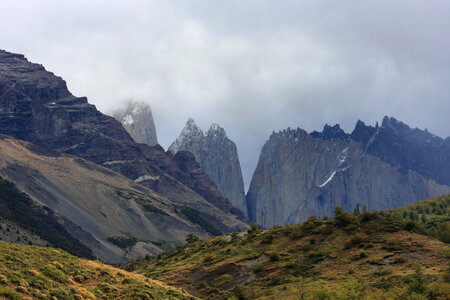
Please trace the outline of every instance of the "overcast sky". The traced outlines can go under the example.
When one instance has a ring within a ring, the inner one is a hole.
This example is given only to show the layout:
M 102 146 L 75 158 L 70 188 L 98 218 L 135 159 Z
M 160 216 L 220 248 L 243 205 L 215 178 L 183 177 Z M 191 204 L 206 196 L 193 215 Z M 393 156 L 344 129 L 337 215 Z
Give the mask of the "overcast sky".
M 148 102 L 152 106 L 160 143 L 166 148 L 176 137 L 189 117 L 193 117 L 202 128 L 207 129 L 212 122 L 219 123 L 237 144 L 247 186 L 257 161 L 261 147 L 273 130 L 301 127 L 308 131 L 321 129 L 325 123 L 339 123 L 347 131 L 351 131 L 358 118 L 372 125 L 386 115 L 393 116 L 413 127 L 426 128 L 431 132 L 443 137 L 450 135 L 450 0 L 365 0 L 258 1 L 246 0 L 207 1 L 133 0 L 122 1 L 76 0 L 71 1 L 51 0 L 1 0 L 0 48 L 26 55 L 31 61 L 40 63 L 66 80 L 72 93 L 77 96 L 85 96 L 103 112 L 109 111 L 124 101 L 132 99 Z

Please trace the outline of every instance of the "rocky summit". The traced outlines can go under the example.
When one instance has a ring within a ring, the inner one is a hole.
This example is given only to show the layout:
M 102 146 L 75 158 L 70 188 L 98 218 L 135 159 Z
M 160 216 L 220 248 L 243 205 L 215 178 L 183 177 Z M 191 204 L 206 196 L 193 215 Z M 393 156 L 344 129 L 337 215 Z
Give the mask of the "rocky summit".
M 305 220 L 310 216 L 330 216 L 334 208 L 338 205 L 349 211 L 359 208 L 382 210 L 389 209 L 415 202 L 425 198 L 450 192 L 450 146 L 449 139 L 444 140 L 426 131 L 412 128 L 394 118 L 384 117 L 381 126 L 368 126 L 359 120 L 351 134 L 346 133 L 338 126 L 325 126 L 322 132 L 313 132 L 309 134 L 301 129 L 288 129 L 272 134 L 263 147 L 256 170 L 253 176 L 247 198 L 249 219 L 268 228 L 275 225 L 297 223 Z
M 208 130 L 204 133 L 195 123 L 194 119 L 189 119 L 177 139 L 169 146 L 169 151 L 174 154 L 180 151 L 188 151 L 192 153 L 202 169 L 206 171 L 211 178 L 216 184 L 223 195 L 230 200 L 233 205 L 245 213 L 247 209 L 245 201 L 245 196 L 243 179 L 237 151 L 235 143 L 228 138 L 224 129 L 216 124 L 212 124 Z
M 121 123 L 126 130 L 137 143 L 143 143 L 152 146 L 154 146 L 158 144 L 155 124 L 150 106 L 147 103 L 134 101 L 129 101 L 122 107 L 118 109 L 113 112 L 112 116 Z

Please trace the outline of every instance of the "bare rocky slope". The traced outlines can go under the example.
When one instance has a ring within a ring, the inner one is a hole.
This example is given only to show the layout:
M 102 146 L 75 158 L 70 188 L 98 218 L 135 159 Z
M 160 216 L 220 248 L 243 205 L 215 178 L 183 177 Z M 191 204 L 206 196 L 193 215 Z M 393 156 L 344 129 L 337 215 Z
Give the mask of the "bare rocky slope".
M 143 143 L 151 146 L 155 146 L 158 144 L 155 124 L 150 106 L 147 103 L 135 101 L 130 101 L 126 103 L 125 102 L 124 106 L 118 109 L 113 112 L 112 116 L 121 123 L 126 130 L 137 143 Z
M 192 233 L 205 237 L 226 231 L 240 229 L 244 224 L 227 214 L 192 192 L 191 197 L 186 203 L 175 203 L 159 195 L 150 189 L 125 177 L 118 173 L 78 157 L 53 151 L 5 136 L 0 136 L 0 176 L 16 184 L 17 188 L 31 197 L 30 201 L 19 207 L 16 204 L 8 215 L 3 208 L 0 216 L 22 227 L 28 228 L 35 234 L 48 241 L 50 245 L 57 246 L 75 254 L 86 257 L 96 257 L 109 262 L 116 262 L 143 257 L 147 254 L 154 255 L 183 243 L 187 234 Z M 75 238 L 80 248 L 88 247 L 93 254 L 89 255 L 75 251 L 75 241 L 67 245 L 55 244 L 49 237 L 52 233 L 36 231 L 33 227 L 28 226 L 32 221 L 29 217 L 21 223 L 17 217 L 34 208 L 35 203 L 41 205 L 47 210 L 51 211 L 49 218 L 55 215 L 56 223 L 46 230 L 56 232 L 57 227 L 61 225 L 69 237 Z M 12 198 L 6 205 L 15 204 L 16 200 Z M 5 195 L 0 195 L 1 204 Z
M 347 134 L 337 125 L 332 127 L 327 125 L 322 132 L 313 132 L 309 134 L 301 129 L 289 129 L 272 134 L 264 146 L 247 195 L 248 212 L 250 220 L 267 227 L 283 224 L 293 224 L 306 220 L 310 215 L 323 216 L 330 216 L 337 205 L 351 211 L 358 206 L 378 210 L 385 210 L 413 203 L 426 198 L 450 192 L 450 139 L 445 140 L 425 131 L 413 129 L 393 118 L 385 117 L 381 126 L 368 126 L 359 120 L 352 134 Z
M 235 143 L 228 138 L 224 129 L 216 124 L 212 124 L 210 128 L 204 133 L 195 123 L 193 119 L 189 119 L 186 124 L 179 137 L 169 146 L 169 151 L 174 154 L 180 151 L 188 151 L 193 153 L 201 168 L 207 172 L 210 177 L 216 184 L 223 195 L 230 200 L 233 205 L 238 208 L 246 214 L 247 209 L 246 204 L 243 179 L 237 149 Z

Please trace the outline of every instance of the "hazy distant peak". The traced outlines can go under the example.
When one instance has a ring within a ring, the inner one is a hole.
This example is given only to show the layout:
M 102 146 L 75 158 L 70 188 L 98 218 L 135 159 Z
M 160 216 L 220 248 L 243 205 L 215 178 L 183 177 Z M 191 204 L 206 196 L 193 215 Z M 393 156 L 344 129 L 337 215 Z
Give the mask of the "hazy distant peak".
M 145 102 L 130 100 L 123 103 L 121 107 L 115 110 L 112 115 L 117 120 L 122 123 L 122 124 L 127 131 L 133 138 L 136 142 L 140 143 L 144 143 L 153 146 L 158 145 L 156 130 L 151 108 L 149 104 Z

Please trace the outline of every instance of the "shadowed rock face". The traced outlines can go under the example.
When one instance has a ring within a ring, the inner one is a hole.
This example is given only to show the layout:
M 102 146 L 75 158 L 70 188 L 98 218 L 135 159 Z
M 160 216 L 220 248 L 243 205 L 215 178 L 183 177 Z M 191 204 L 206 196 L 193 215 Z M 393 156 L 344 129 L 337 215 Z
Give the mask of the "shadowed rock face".
M 169 152 L 175 154 L 180 151 L 188 151 L 193 153 L 201 168 L 206 171 L 224 196 L 230 200 L 233 205 L 245 213 L 247 209 L 245 199 L 244 185 L 237 150 L 235 144 L 227 136 L 225 130 L 216 124 L 212 124 L 208 131 L 205 133 L 196 125 L 193 119 L 189 119 L 179 137 L 172 144 L 169 148 Z
M 132 137 L 137 143 L 143 143 L 152 146 L 158 145 L 156 130 L 155 125 L 150 106 L 146 103 L 134 101 L 129 101 L 131 102 L 127 102 L 125 106 L 113 112 L 113 117 L 120 122 L 126 130 Z
M 389 209 L 418 201 L 433 196 L 450 192 L 450 146 L 446 141 L 425 131 L 410 128 L 406 125 L 392 118 L 385 117 L 381 126 L 370 127 L 359 120 L 354 130 L 350 135 L 343 132 L 338 126 L 325 126 L 323 132 L 314 132 L 310 134 L 301 129 L 287 130 L 272 134 L 264 146 L 247 195 L 249 219 L 267 227 L 300 222 L 312 215 L 321 216 L 331 216 L 335 206 L 340 205 L 350 212 L 358 205 L 377 210 Z
M 213 194 L 220 195 L 215 185 L 200 189 L 195 177 L 184 171 L 176 160 L 159 146 L 151 146 L 143 144 L 137 144 L 123 127 L 120 122 L 99 112 L 95 107 L 87 102 L 87 98 L 73 96 L 68 90 L 64 80 L 45 70 L 43 66 L 28 62 L 23 55 L 15 54 L 0 50 L 0 133 L 12 136 L 46 148 L 64 152 L 83 158 L 118 172 L 133 180 L 148 186 L 174 202 L 189 206 L 189 200 L 195 205 L 203 201 L 217 204 L 221 210 L 212 212 L 200 205 L 201 213 L 215 221 L 222 232 L 227 232 L 245 229 L 246 225 L 232 215 L 229 203 L 221 204 L 221 200 L 228 201 L 224 197 L 214 198 Z M 200 169 L 196 172 L 209 176 Z

